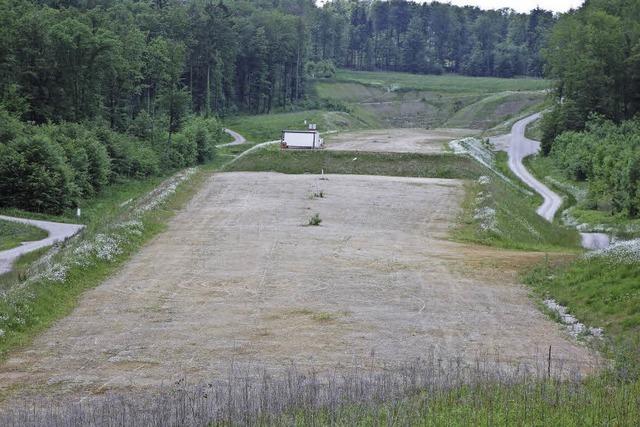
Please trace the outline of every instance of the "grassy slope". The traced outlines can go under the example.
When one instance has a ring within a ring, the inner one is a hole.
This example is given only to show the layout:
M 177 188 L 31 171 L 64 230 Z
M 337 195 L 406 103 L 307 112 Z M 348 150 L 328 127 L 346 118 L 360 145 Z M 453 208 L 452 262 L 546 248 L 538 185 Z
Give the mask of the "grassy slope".
M 505 91 L 532 91 L 548 89 L 551 85 L 550 81 L 541 79 L 521 78 L 508 79 L 502 78 L 492 78 L 472 77 L 456 75 L 422 75 L 406 73 L 388 72 L 366 72 L 343 70 L 339 70 L 335 78 L 338 81 L 357 82 L 366 85 L 388 89 L 407 89 L 451 93 L 493 93 Z
M 319 110 L 309 110 L 305 111 L 262 115 L 249 115 L 235 116 L 224 121 L 226 126 L 240 133 L 250 142 L 260 142 L 280 139 L 282 129 L 296 129 L 305 128 L 305 120 L 309 123 L 316 123 L 321 131 L 337 131 L 351 129 L 358 129 L 372 127 L 376 124 L 373 118 L 360 113 L 356 110 L 351 113 L 343 112 L 331 112 Z
M 536 197 L 528 196 L 520 190 L 494 176 L 488 185 L 481 185 L 476 182 L 470 183 L 466 198 L 463 204 L 463 214 L 460 220 L 460 226 L 453 231 L 453 237 L 458 240 L 511 249 L 556 252 L 577 252 L 579 248 L 579 235 L 575 230 L 556 224 L 550 224 L 536 214 L 535 209 L 538 205 Z M 489 229 L 479 228 L 479 222 L 476 216 L 481 208 L 495 210 L 495 224 Z M 485 197 L 479 198 L 481 192 Z
M 591 258 L 581 258 L 568 264 L 558 265 L 542 264 L 525 276 L 525 280 L 544 296 L 550 296 L 569 308 L 571 313 L 587 325 L 605 328 L 605 333 L 616 340 L 626 340 L 640 337 L 640 262 L 621 262 L 610 257 L 593 257 Z
M 25 224 L 9 221 L 0 220 L 0 251 L 10 249 L 17 246 L 26 241 L 37 241 L 45 238 L 49 235 L 46 231 L 36 227 Z
M 325 173 L 423 177 L 469 179 L 475 179 L 483 172 L 483 168 L 478 164 L 470 159 L 450 154 L 434 155 L 387 153 L 375 153 L 331 151 L 305 151 L 281 150 L 277 147 L 270 148 L 253 152 L 230 164 L 224 169 L 228 171 L 271 171 L 292 174 L 300 174 L 309 173 L 320 174 L 323 169 Z
M 624 263 L 608 257 L 581 259 L 560 265 L 542 265 L 525 276 L 525 280 L 543 295 L 552 297 L 569 308 L 571 312 L 588 325 L 604 327 L 606 333 L 618 341 L 624 341 L 640 335 L 640 263 Z M 537 156 L 527 160 L 527 166 L 539 179 L 554 178 L 552 186 L 556 191 L 566 194 L 571 203 L 576 203 L 574 194 L 586 191 L 586 184 L 567 181 L 549 159 Z M 638 226 L 640 221 L 627 219 L 620 216 L 613 216 L 605 212 L 586 209 L 578 202 L 577 206 L 571 209 L 572 216 L 582 223 L 603 224 L 619 230 L 631 225 Z M 620 230 L 617 234 L 624 235 Z
M 529 284 L 543 297 L 552 297 L 568 308 L 570 312 L 587 325 L 604 328 L 608 344 L 607 349 L 614 358 L 628 358 L 626 363 L 638 367 L 640 363 L 640 292 L 640 263 L 621 260 L 613 256 L 598 256 L 557 263 L 545 262 L 524 275 L 525 282 Z M 630 226 L 635 227 L 640 226 L 640 221 L 627 219 L 620 216 L 613 216 L 605 212 L 585 208 L 583 200 L 587 190 L 587 184 L 574 182 L 566 179 L 550 158 L 535 156 L 525 160 L 527 167 L 537 178 L 546 182 L 556 191 L 565 195 L 568 205 L 574 205 L 571 209 L 571 215 L 581 223 L 605 225 L 612 228 L 617 235 L 629 234 L 623 230 Z M 540 126 L 531 126 L 526 130 L 529 137 L 538 139 L 540 135 Z

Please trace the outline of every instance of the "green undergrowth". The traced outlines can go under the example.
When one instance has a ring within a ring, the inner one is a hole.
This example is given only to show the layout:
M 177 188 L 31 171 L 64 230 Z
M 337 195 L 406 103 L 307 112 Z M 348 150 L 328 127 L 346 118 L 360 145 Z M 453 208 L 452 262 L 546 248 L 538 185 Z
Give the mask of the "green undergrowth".
M 319 151 L 295 150 L 281 150 L 277 147 L 270 147 L 249 154 L 226 166 L 224 171 L 268 171 L 292 174 L 302 174 L 306 173 L 319 174 L 323 171 L 329 174 L 349 174 L 372 175 L 401 176 L 431 178 L 476 179 L 483 171 L 483 167 L 468 158 L 451 154 L 428 155 L 420 154 L 353 152 L 348 152 L 324 150 Z
M 202 166 L 186 179 L 177 182 L 176 192 L 171 192 L 157 204 L 149 204 L 158 195 L 150 196 L 149 191 L 159 183 L 153 181 L 133 183 L 119 187 L 113 186 L 112 193 L 94 205 L 95 215 L 90 209 L 85 218 L 89 221 L 86 228 L 79 236 L 51 249 L 27 255 L 19 260 L 13 272 L 0 277 L 0 283 L 5 291 L 0 303 L 0 359 L 5 357 L 11 349 L 28 344 L 36 334 L 46 329 L 55 321 L 69 314 L 76 305 L 79 297 L 85 290 L 95 287 L 112 274 L 153 237 L 165 229 L 167 221 L 188 201 L 211 171 L 220 166 L 225 159 L 219 156 L 213 163 Z M 140 206 L 152 206 L 151 208 L 140 210 Z
M 10 249 L 18 246 L 23 242 L 40 240 L 45 238 L 49 235 L 46 231 L 34 226 L 11 221 L 0 220 L 0 251 Z
M 555 191 L 565 196 L 566 202 L 562 209 L 569 209 L 569 215 L 575 223 L 580 224 L 587 230 L 606 231 L 620 238 L 640 237 L 640 218 L 631 218 L 621 213 L 612 213 L 608 210 L 594 208 L 593 203 L 588 196 L 588 183 L 569 180 L 555 164 L 552 158 L 541 156 L 532 156 L 525 159 L 525 164 L 532 174 L 549 186 Z
M 81 201 L 79 205 L 81 208 L 81 216 L 77 217 L 76 209 L 68 209 L 60 215 L 53 215 L 30 212 L 9 208 L 0 209 L 1 214 L 18 217 L 52 221 L 57 222 L 67 222 L 83 224 L 90 228 L 97 224 L 100 224 L 105 216 L 109 217 L 121 211 L 130 202 L 141 194 L 148 192 L 159 184 L 165 177 L 150 177 L 143 180 L 127 180 L 107 187 L 97 195 L 90 199 Z
M 373 426 L 396 425 L 435 426 L 555 426 L 637 425 L 640 419 L 640 382 L 613 385 L 606 379 L 597 376 L 584 382 L 534 381 L 513 385 L 505 385 L 488 382 L 477 385 L 463 386 L 449 390 L 416 392 L 416 395 L 368 405 L 346 405 L 330 410 L 304 410 L 292 411 L 274 420 L 268 420 L 270 425 L 328 425 Z

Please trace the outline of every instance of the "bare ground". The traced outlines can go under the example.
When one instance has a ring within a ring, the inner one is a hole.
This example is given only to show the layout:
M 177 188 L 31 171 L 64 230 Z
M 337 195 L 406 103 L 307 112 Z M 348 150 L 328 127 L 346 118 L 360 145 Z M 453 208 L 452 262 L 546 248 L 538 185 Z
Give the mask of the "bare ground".
M 11 355 L 0 368 L 0 394 L 67 393 L 84 395 L 168 383 L 183 377 L 196 381 L 223 374 L 232 364 L 255 363 L 274 368 L 293 361 L 300 366 L 334 367 L 373 357 L 379 364 L 424 356 L 432 352 L 443 358 L 459 356 L 469 361 L 490 353 L 504 363 L 532 361 L 552 345 L 555 367 L 559 360 L 570 360 L 588 372 L 596 360 L 586 348 L 570 340 L 531 303 L 526 288 L 516 283 L 515 269 L 539 259 L 540 254 L 514 253 L 456 243 L 444 240 L 458 213 L 464 191 L 461 181 L 411 178 L 331 175 L 327 181 L 311 175 L 286 175 L 271 173 L 227 173 L 214 175 L 181 213 L 170 224 L 168 229 L 137 254 L 118 274 L 84 295 L 75 311 L 37 338 L 32 345 Z M 319 213 L 323 223 L 317 227 L 305 225 L 313 213 Z M 326 197 L 314 198 L 312 194 L 320 188 Z
M 457 139 L 474 135 L 477 131 L 465 129 L 432 129 L 434 130 L 401 128 L 395 129 L 371 130 L 336 134 L 326 137 L 326 148 L 331 150 L 354 151 L 383 152 L 413 153 L 430 154 L 443 152 L 445 143 Z

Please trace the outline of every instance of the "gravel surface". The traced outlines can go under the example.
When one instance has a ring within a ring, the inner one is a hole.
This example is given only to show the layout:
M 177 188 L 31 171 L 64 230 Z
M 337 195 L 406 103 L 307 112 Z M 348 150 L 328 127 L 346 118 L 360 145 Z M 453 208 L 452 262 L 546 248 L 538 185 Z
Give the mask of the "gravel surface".
M 233 142 L 217 145 L 217 147 L 222 147 L 240 145 L 246 143 L 246 139 L 240 134 L 230 129 L 225 128 L 224 131 L 226 133 L 234 138 Z
M 83 229 L 83 225 L 70 224 L 10 217 L 0 215 L 0 219 L 18 222 L 35 226 L 45 230 L 50 234 L 47 238 L 37 241 L 24 243 L 20 246 L 4 251 L 0 251 L 0 274 L 6 273 L 11 271 L 13 263 L 22 255 L 53 244 L 56 242 L 61 241 L 73 236 Z
M 435 129 L 431 130 L 421 129 L 392 129 L 372 130 L 342 133 L 325 137 L 325 148 L 331 150 L 354 151 L 381 152 L 414 153 L 431 154 L 444 152 L 445 144 L 453 140 L 474 135 L 479 131 L 464 129 Z
M 329 369 L 365 360 L 381 366 L 431 354 L 444 358 L 460 357 L 469 362 L 489 356 L 503 364 L 529 363 L 534 370 L 552 345 L 554 367 L 576 364 L 587 373 L 596 361 L 588 349 L 573 341 L 529 300 L 527 288 L 518 284 L 516 270 L 539 261 L 541 255 L 454 243 L 445 239 L 459 212 L 464 193 L 463 181 L 413 178 L 329 175 L 325 181 L 314 175 L 287 175 L 272 173 L 223 173 L 212 176 L 184 210 L 170 222 L 167 230 L 146 246 L 112 278 L 84 294 L 73 312 L 36 338 L 32 344 L 11 354 L 0 368 L 0 392 L 81 395 L 171 383 L 183 377 L 199 382 L 225 373 L 232 363 L 281 368 L 292 362 L 304 368 Z M 319 227 L 305 225 L 316 212 L 323 221 Z M 324 198 L 312 196 L 320 188 Z

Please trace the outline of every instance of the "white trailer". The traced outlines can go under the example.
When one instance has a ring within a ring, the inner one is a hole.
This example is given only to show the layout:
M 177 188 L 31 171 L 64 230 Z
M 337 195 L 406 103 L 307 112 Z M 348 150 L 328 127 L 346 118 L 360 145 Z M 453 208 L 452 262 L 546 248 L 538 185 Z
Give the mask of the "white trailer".
M 319 149 L 323 148 L 323 140 L 317 130 L 282 130 L 281 147 L 284 149 Z

